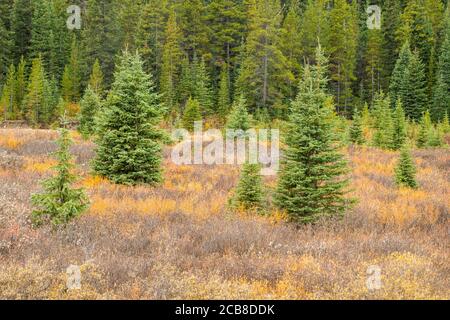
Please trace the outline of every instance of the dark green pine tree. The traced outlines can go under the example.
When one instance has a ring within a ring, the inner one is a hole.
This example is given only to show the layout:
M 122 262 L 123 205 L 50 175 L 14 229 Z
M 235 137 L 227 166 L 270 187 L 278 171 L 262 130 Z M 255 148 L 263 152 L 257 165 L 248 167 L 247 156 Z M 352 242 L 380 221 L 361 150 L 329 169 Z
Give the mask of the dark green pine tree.
M 72 163 L 69 149 L 71 141 L 68 129 L 62 129 L 57 143 L 59 148 L 55 155 L 58 163 L 55 167 L 56 175 L 48 179 L 43 182 L 44 192 L 40 194 L 36 194 L 32 196 L 32 202 L 36 209 L 32 214 L 32 220 L 35 225 L 40 225 L 48 219 L 54 226 L 68 223 L 72 219 L 83 213 L 87 208 L 89 201 L 86 195 L 82 189 L 76 189 L 72 187 L 76 180 L 76 176 L 72 173 L 74 165 Z
M 349 132 L 349 137 L 351 142 L 358 145 L 362 145 L 364 143 L 364 139 L 362 123 L 362 119 L 359 111 L 357 110 L 356 109 L 353 119 L 353 121 L 350 127 Z
M 418 53 L 416 51 L 411 57 L 403 79 L 403 86 L 400 90 L 400 97 L 404 107 L 406 116 L 413 121 L 418 121 L 423 113 L 427 108 L 428 104 L 427 83 L 424 66 L 420 60 Z
M 17 64 L 21 57 L 28 57 L 30 48 L 31 36 L 32 25 L 31 21 L 33 14 L 33 9 L 32 0 L 14 0 L 13 5 L 11 16 L 11 25 L 13 48 L 14 59 Z
M 229 111 L 230 105 L 231 104 L 230 99 L 229 76 L 228 70 L 228 66 L 224 63 L 222 66 L 221 70 L 218 94 L 217 104 L 218 114 L 220 118 L 224 119 Z
M 152 78 L 143 71 L 142 61 L 138 54 L 133 55 L 125 51 L 120 58 L 120 63 L 116 66 L 115 80 L 100 114 L 97 141 L 97 154 L 93 164 L 96 173 L 111 180 L 115 183 L 128 185 L 147 184 L 154 185 L 162 181 L 161 168 L 162 157 L 160 141 L 164 135 L 157 127 L 162 115 L 163 109 L 159 102 L 159 96 L 155 91 Z
M 10 50 L 11 48 L 11 35 L 4 22 L 1 16 L 0 19 L 0 49 L 1 47 L 0 54 L 0 84 L 2 83 L 6 74 L 8 70 L 8 66 L 10 62 L 11 54 Z
M 275 200 L 277 206 L 288 213 L 292 221 L 303 223 L 315 222 L 322 217 L 342 216 L 352 201 L 346 198 L 348 180 L 343 177 L 348 171 L 347 164 L 336 143 L 336 138 L 333 133 L 331 111 L 328 103 L 330 99 L 325 90 L 327 83 L 325 75 L 327 68 L 327 60 L 319 47 L 316 54 L 316 65 L 311 67 L 307 65 L 300 83 L 298 96 L 291 106 L 291 110 L 285 142 L 287 146 L 282 163 Z
M 193 88 L 192 97 L 198 100 L 201 106 L 203 114 L 211 114 L 215 111 L 212 108 L 213 103 L 212 99 L 212 95 L 210 83 L 210 79 L 204 59 L 202 59 L 199 62 L 195 56 L 192 66 L 192 82 Z
M 37 58 L 33 59 L 32 64 L 27 91 L 26 95 L 24 99 L 24 105 L 22 109 L 23 114 L 23 118 L 29 121 L 31 124 L 36 125 L 42 123 L 44 117 L 46 106 L 45 108 L 44 93 L 44 87 L 46 80 L 45 73 L 42 60 L 40 56 Z
M 87 77 L 90 71 L 90 68 L 98 58 L 104 75 L 106 89 L 110 86 L 113 76 L 115 57 L 120 51 L 121 41 L 119 24 L 117 21 L 117 2 L 114 0 L 91 0 L 87 3 L 86 12 L 83 16 L 83 28 L 82 32 L 83 36 L 83 56 L 85 60 L 85 69 L 83 74 Z
M 409 42 L 405 42 L 400 52 L 400 54 L 397 60 L 392 74 L 390 80 L 389 93 L 391 100 L 392 107 L 395 107 L 395 103 L 401 96 L 401 92 L 403 91 L 406 71 L 410 62 L 412 55 L 409 44 Z
M 405 143 L 407 136 L 406 127 L 406 123 L 405 114 L 403 109 L 402 104 L 400 99 L 397 99 L 396 107 L 392 115 L 392 135 L 393 133 L 392 142 L 392 150 L 399 150 Z
M 406 187 L 415 189 L 419 188 L 415 178 L 416 170 L 414 162 L 409 149 L 408 149 L 406 145 L 402 148 L 398 163 L 395 169 L 395 176 L 396 184 L 400 187 Z
M 183 112 L 182 124 L 184 128 L 190 131 L 194 131 L 194 122 L 202 120 L 201 107 L 199 103 L 196 99 L 189 98 L 185 107 L 184 114 Z
M 80 113 L 79 120 L 80 122 L 78 130 L 83 134 L 83 136 L 87 137 L 91 135 L 95 132 L 95 118 L 101 107 L 101 100 L 92 88 L 88 86 L 80 103 Z
M 250 122 L 251 122 L 250 116 L 247 110 L 246 101 L 244 97 L 240 96 L 238 100 L 234 103 L 231 111 L 228 116 L 226 125 L 227 129 L 247 131 L 251 126 Z
M 231 202 L 231 207 L 235 209 L 246 210 L 255 210 L 263 208 L 263 194 L 262 181 L 260 173 L 261 168 L 259 164 L 255 164 L 245 163 L 242 168 L 241 173 L 240 179 Z
M 442 46 L 441 51 L 436 78 L 437 78 L 433 94 L 433 102 L 431 112 L 432 119 L 435 121 L 439 121 L 444 117 L 445 112 L 450 113 L 450 21 L 447 27 L 446 36 Z

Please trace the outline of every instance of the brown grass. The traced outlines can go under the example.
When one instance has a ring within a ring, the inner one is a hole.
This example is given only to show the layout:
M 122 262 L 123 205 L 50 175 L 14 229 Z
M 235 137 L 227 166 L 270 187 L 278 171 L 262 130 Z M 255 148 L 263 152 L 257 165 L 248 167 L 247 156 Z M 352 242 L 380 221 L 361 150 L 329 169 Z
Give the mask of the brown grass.
M 230 166 L 175 166 L 166 159 L 164 184 L 160 188 L 115 186 L 103 179 L 89 174 L 89 162 L 93 154 L 93 144 L 77 139 L 72 151 L 76 157 L 81 184 L 88 190 L 92 204 L 90 210 L 65 228 L 54 231 L 47 227 L 35 230 L 30 225 L 30 194 L 40 189 L 39 180 L 50 174 L 49 168 L 53 162 L 47 153 L 54 149 L 55 132 L 51 131 L 17 130 L 1 130 L 0 145 L 7 153 L 0 153 L 0 158 L 13 156 L 21 160 L 0 168 L 0 298 L 9 299 L 219 299 L 446 299 L 450 299 L 448 226 L 450 183 L 450 158 L 448 150 L 439 149 L 415 151 L 420 189 L 416 191 L 396 189 L 392 177 L 397 154 L 369 148 L 348 149 L 353 181 L 353 194 L 360 202 L 342 221 L 325 221 L 313 226 L 296 227 L 283 222 L 281 212 L 266 217 L 244 214 L 232 214 L 226 211 L 227 200 L 237 181 L 238 169 Z M 82 290 L 67 290 L 65 269 L 72 264 L 80 265 L 82 272 Z M 366 288 L 367 268 L 372 265 L 378 265 L 382 271 L 382 288 L 371 292 Z M 270 187 L 275 186 L 275 178 L 268 178 L 265 183 Z

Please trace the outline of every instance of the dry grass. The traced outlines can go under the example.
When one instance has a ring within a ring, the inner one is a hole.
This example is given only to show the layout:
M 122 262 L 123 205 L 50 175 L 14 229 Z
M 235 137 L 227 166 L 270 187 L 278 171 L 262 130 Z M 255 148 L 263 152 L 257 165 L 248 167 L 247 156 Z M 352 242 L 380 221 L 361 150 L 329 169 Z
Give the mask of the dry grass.
M 450 179 L 450 158 L 448 150 L 424 150 L 415 152 L 420 190 L 398 190 L 394 185 L 392 176 L 397 154 L 368 148 L 348 150 L 353 176 L 353 193 L 360 201 L 342 221 L 329 221 L 298 228 L 283 222 L 281 212 L 266 217 L 244 214 L 229 214 L 226 209 L 227 199 L 236 184 L 239 169 L 228 166 L 175 166 L 166 160 L 164 185 L 159 188 L 115 186 L 101 178 L 89 175 L 89 160 L 93 154 L 93 145 L 77 138 L 72 150 L 77 160 L 82 185 L 89 191 L 92 205 L 87 213 L 63 229 L 53 231 L 46 227 L 36 230 L 29 227 L 30 194 L 39 190 L 39 180 L 48 175 L 52 161 L 47 155 L 54 147 L 55 132 L 51 131 L 1 130 L 0 147 L 19 160 L 0 168 L 0 299 L 204 299 L 208 298 L 247 299 L 450 299 L 448 227 Z M 72 264 L 80 265 L 82 272 L 82 290 L 67 290 L 65 269 Z M 378 265 L 382 271 L 382 288 L 370 292 L 366 286 L 367 268 L 372 265 Z M 275 180 L 271 178 L 266 181 L 267 186 L 275 186 Z

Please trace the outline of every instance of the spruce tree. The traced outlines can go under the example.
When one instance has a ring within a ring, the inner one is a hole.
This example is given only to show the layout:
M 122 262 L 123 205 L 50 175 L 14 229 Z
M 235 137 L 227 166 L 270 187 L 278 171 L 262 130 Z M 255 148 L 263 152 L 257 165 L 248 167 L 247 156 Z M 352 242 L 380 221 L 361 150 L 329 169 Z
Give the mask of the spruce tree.
M 40 56 L 37 58 L 33 59 L 32 64 L 27 91 L 24 101 L 23 116 L 27 120 L 32 124 L 36 125 L 43 122 L 42 121 L 45 112 L 44 95 L 44 86 L 46 79 L 42 59 Z
M 224 63 L 222 65 L 220 77 L 217 106 L 219 116 L 223 119 L 225 118 L 229 110 L 230 106 L 230 97 L 229 78 L 228 67 L 229 66 Z
M 447 27 L 445 39 L 442 46 L 439 60 L 438 69 L 436 73 L 436 81 L 433 93 L 433 101 L 431 113 L 432 113 L 432 118 L 434 121 L 438 121 L 442 119 L 445 113 L 445 112 L 450 113 L 450 21 Z
M 133 55 L 125 51 L 120 58 L 120 63 L 116 66 L 115 80 L 109 93 L 101 113 L 97 141 L 97 154 L 93 164 L 96 173 L 109 179 L 114 183 L 127 185 L 146 184 L 154 185 L 162 181 L 161 170 L 161 164 L 162 158 L 160 140 L 163 134 L 157 127 L 162 115 L 163 109 L 159 102 L 159 96 L 155 91 L 152 78 L 143 71 L 143 64 L 138 54 Z
M 400 187 L 405 187 L 415 189 L 419 188 L 415 178 L 416 170 L 414 162 L 412 157 L 410 151 L 406 145 L 404 145 L 401 151 L 399 160 L 395 169 L 395 176 L 396 184 Z
M 78 102 L 80 98 L 80 84 L 81 80 L 78 43 L 75 37 L 72 42 L 71 48 L 71 52 L 68 64 L 65 67 L 62 79 L 62 94 L 66 102 Z
M 231 200 L 231 204 L 232 208 L 238 209 L 249 210 L 255 210 L 263 208 L 263 196 L 262 181 L 260 173 L 261 168 L 259 164 L 255 164 L 245 163 L 242 168 L 239 182 L 235 191 L 234 197 Z
M 410 48 L 409 42 L 405 42 L 401 49 L 400 54 L 397 60 L 392 74 L 390 80 L 389 94 L 391 98 L 392 107 L 394 107 L 396 102 L 398 98 L 402 98 L 401 94 L 404 90 L 405 84 L 404 85 L 406 71 L 410 62 L 412 55 Z
M 417 143 L 416 143 L 418 148 L 424 148 L 429 146 L 430 137 L 432 136 L 433 132 L 433 125 L 431 121 L 430 113 L 428 111 L 424 113 L 420 122 L 419 132 L 418 134 Z
M 373 115 L 373 126 L 375 130 L 373 137 L 373 145 L 380 148 L 387 149 L 391 149 L 393 142 L 393 129 L 392 112 L 390 106 L 390 98 L 382 92 L 376 96 L 374 104 Z
M 396 107 L 392 115 L 393 124 L 392 135 L 393 133 L 392 142 L 392 149 L 399 150 L 403 146 L 405 142 L 407 137 L 406 126 L 406 120 L 401 101 L 402 100 L 398 99 L 396 105 Z
M 250 124 L 251 120 L 247 110 L 246 101 L 244 97 L 240 96 L 238 100 L 234 103 L 231 111 L 227 118 L 226 127 L 228 128 L 226 129 L 247 131 L 251 126 Z
M 203 57 L 199 62 L 195 56 L 194 59 L 192 69 L 192 73 L 193 77 L 192 82 L 193 88 L 192 96 L 199 102 L 202 109 L 203 114 L 211 114 L 215 111 L 212 108 L 213 101 L 212 100 L 212 94 L 210 84 L 210 78 L 206 66 L 205 62 Z
M 16 85 L 15 92 L 16 104 L 18 108 L 18 117 L 21 118 L 22 108 L 24 98 L 26 94 L 27 85 L 26 74 L 26 63 L 25 58 L 21 57 L 17 70 L 16 75 Z
M 101 69 L 100 64 L 98 59 L 96 59 L 92 68 L 92 69 L 88 84 L 93 91 L 97 96 L 101 98 L 103 95 L 103 74 Z
M 327 60 L 319 47 L 316 54 L 316 65 L 312 67 L 306 65 L 299 87 L 299 92 L 296 100 L 292 102 L 285 143 L 287 147 L 285 151 L 279 176 L 277 191 L 274 199 L 277 206 L 288 213 L 292 221 L 303 223 L 316 222 L 320 217 L 341 216 L 348 207 L 349 201 L 345 196 L 348 181 L 342 176 L 348 172 L 347 164 L 336 143 L 336 137 L 334 137 L 329 106 L 329 97 L 325 91 L 327 80 L 325 76 L 327 69 Z
M 172 10 L 169 17 L 165 34 L 165 40 L 163 48 L 160 84 L 160 90 L 163 95 L 165 106 L 173 113 L 178 105 L 176 88 L 177 86 L 179 75 L 179 61 L 182 54 L 180 46 L 180 33 L 176 19 L 175 12 Z
M 80 122 L 78 130 L 86 137 L 93 134 L 95 131 L 95 118 L 97 114 L 101 107 L 101 101 L 93 89 L 89 85 L 86 90 L 80 103 L 80 115 L 79 120 Z
M 13 3 L 11 22 L 12 39 L 13 47 L 12 45 L 15 61 L 17 63 L 21 57 L 28 57 L 30 49 L 31 35 L 32 24 L 31 22 L 33 9 L 32 0 L 15 0 Z
M 247 100 L 250 112 L 254 112 L 259 109 L 264 110 L 273 116 L 275 111 L 273 108 L 280 105 L 289 90 L 289 84 L 295 79 L 289 68 L 287 60 L 280 48 L 280 32 L 282 17 L 280 2 L 279 0 L 269 0 L 263 1 L 251 0 L 249 3 L 249 30 L 246 42 L 244 46 L 243 59 L 237 80 L 236 89 L 238 95 L 243 94 Z
M 185 107 L 185 108 L 183 115 L 182 122 L 184 128 L 192 132 L 194 129 L 194 122 L 196 121 L 200 121 L 202 120 L 201 107 L 199 103 L 196 99 L 189 98 Z
M 44 192 L 40 194 L 34 194 L 31 201 L 36 208 L 32 214 L 32 220 L 35 225 L 39 225 L 43 223 L 48 219 L 54 226 L 68 223 L 72 219 L 80 215 L 86 210 L 89 200 L 82 189 L 75 189 L 71 186 L 76 182 L 76 177 L 73 173 L 74 164 L 72 163 L 69 149 L 71 141 L 68 129 L 61 129 L 58 142 L 59 150 L 54 154 L 58 163 L 54 168 L 56 175 L 44 181 L 43 184 Z
M 418 121 L 428 105 L 427 84 L 424 67 L 417 52 L 415 52 L 411 57 L 403 79 L 404 84 L 400 91 L 400 97 L 405 109 L 405 113 L 407 117 L 414 121 Z
M 349 132 L 349 137 L 351 142 L 358 145 L 362 145 L 364 142 L 364 137 L 362 125 L 362 119 L 360 114 L 358 110 L 356 110 L 353 119 L 353 121 L 350 127 Z
M 10 120 L 15 118 L 17 113 L 16 106 L 15 101 L 16 103 L 15 95 L 16 77 L 16 73 L 15 68 L 13 64 L 11 64 L 8 70 L 6 81 L 3 87 L 0 98 L 0 108 L 3 112 L 4 120 Z

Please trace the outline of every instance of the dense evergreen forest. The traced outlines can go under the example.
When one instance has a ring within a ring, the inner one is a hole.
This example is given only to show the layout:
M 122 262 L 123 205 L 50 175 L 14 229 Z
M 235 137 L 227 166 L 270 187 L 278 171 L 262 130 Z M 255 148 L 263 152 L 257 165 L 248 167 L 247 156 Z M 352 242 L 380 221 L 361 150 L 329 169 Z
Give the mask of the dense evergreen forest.
M 84 112 L 89 117 L 94 111 L 82 107 L 96 105 L 105 97 L 113 82 L 115 66 L 122 51 L 139 52 L 146 72 L 150 74 L 165 106 L 166 118 L 175 123 L 183 114 L 190 98 L 194 100 L 202 116 L 222 120 L 229 114 L 234 101 L 245 100 L 248 111 L 258 119 L 286 119 L 289 105 L 298 92 L 298 82 L 307 63 L 314 64 L 315 50 L 319 41 L 329 61 L 328 90 L 333 96 L 337 113 L 351 119 L 366 103 L 371 109 L 381 92 L 390 96 L 390 104 L 393 109 L 399 99 L 410 121 L 418 121 L 428 109 L 432 122 L 440 122 L 450 110 L 450 16 L 446 0 L 382 0 L 376 1 L 318 0 L 23 0 L 0 0 L 0 70 L 1 106 L 5 120 L 23 119 L 36 126 L 50 126 L 63 111 L 74 118 Z M 69 30 L 66 24 L 69 4 L 81 7 L 81 29 Z M 367 7 L 376 4 L 382 8 L 381 29 L 369 29 Z

